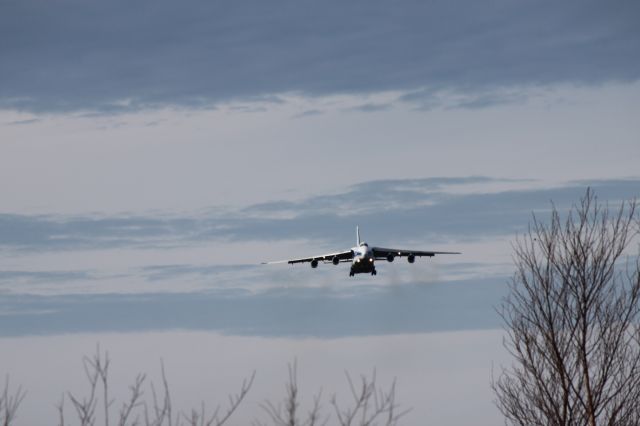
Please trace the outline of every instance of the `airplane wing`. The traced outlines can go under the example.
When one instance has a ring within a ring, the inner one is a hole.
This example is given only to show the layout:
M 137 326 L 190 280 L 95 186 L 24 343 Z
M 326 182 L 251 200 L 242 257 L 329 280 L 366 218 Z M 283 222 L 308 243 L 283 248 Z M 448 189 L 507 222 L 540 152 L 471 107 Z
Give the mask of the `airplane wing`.
M 382 259 L 386 259 L 389 254 L 395 257 L 407 257 L 411 255 L 418 257 L 432 257 L 436 255 L 445 254 L 462 254 L 459 252 L 427 251 L 397 249 L 391 248 L 374 247 L 372 248 L 376 260 Z
M 286 263 L 291 264 L 309 262 L 316 261 L 320 262 L 325 261 L 329 262 L 336 258 L 341 262 L 351 261 L 353 258 L 353 253 L 352 249 L 347 251 L 332 253 L 316 256 L 294 259 L 277 261 L 269 262 L 262 262 L 262 264 L 271 264 Z

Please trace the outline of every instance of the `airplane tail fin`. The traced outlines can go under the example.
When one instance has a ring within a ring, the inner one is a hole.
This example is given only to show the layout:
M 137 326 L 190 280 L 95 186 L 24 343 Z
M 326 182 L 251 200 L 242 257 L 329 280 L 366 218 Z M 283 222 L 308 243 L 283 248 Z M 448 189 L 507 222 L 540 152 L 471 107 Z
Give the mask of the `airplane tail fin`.
M 357 244 L 358 248 L 360 245 L 360 240 L 361 242 L 360 237 L 359 226 L 356 226 L 356 230 Z

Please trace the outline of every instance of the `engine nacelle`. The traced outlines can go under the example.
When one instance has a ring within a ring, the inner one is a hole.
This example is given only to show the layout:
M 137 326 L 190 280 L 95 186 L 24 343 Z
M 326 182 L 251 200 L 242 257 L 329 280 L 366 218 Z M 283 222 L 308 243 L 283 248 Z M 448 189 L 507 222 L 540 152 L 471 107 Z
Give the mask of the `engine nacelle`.
M 311 261 L 311 267 L 313 268 L 317 268 L 318 264 L 318 260 L 315 260 L 315 259 Z
M 393 254 L 388 254 L 386 258 L 388 262 L 393 262 L 395 257 Z
M 409 263 L 414 263 L 415 261 L 415 255 L 411 254 L 409 254 L 407 258 L 407 259 Z
M 340 260 L 336 255 L 334 258 L 333 256 L 332 262 L 334 265 L 338 265 L 340 261 Z

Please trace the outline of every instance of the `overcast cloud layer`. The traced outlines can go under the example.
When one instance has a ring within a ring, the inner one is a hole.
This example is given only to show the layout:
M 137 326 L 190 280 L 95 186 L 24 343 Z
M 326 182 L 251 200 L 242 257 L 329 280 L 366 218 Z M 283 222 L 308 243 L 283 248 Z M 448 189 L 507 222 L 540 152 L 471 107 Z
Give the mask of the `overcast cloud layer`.
M 311 196 L 299 202 L 277 201 L 202 215 L 177 217 L 149 216 L 121 217 L 0 215 L 0 336 L 84 332 L 181 329 L 213 330 L 230 334 L 333 337 L 497 328 L 501 325 L 494 309 L 506 291 L 506 283 L 512 270 L 509 241 L 524 231 L 533 211 L 544 221 L 553 202 L 563 213 L 581 197 L 589 184 L 601 200 L 615 208 L 621 201 L 640 196 L 640 179 L 573 182 L 559 187 L 489 190 L 491 185 L 533 183 L 483 177 L 372 180 L 348 188 L 340 194 Z M 288 258 L 346 249 L 354 243 L 354 225 L 360 224 L 365 238 L 374 245 L 408 248 L 460 250 L 461 256 L 440 256 L 408 265 L 406 261 L 378 262 L 379 276 L 348 278 L 346 266 L 321 265 L 313 271 L 306 265 L 258 265 L 258 260 L 272 260 L 278 245 Z
M 506 277 L 457 282 L 397 284 L 393 287 L 385 287 L 375 283 L 360 284 L 355 289 L 349 285 L 349 297 L 338 291 L 321 288 L 305 289 L 302 283 L 299 288 L 273 289 L 255 296 L 242 291 L 133 295 L 85 295 L 44 297 L 23 295 L 7 296 L 0 299 L 0 337 L 40 334 L 55 334 L 85 332 L 164 330 L 173 329 L 210 330 L 233 335 L 343 337 L 348 336 L 488 329 L 500 328 L 500 320 L 493 308 L 506 293 Z
M 345 237 L 352 234 L 355 225 L 359 224 L 368 238 L 384 241 L 404 241 L 422 239 L 432 242 L 471 240 L 491 236 L 511 236 L 525 227 L 532 211 L 545 212 L 550 208 L 552 200 L 559 208 L 569 208 L 590 185 L 603 200 L 617 202 L 639 196 L 640 179 L 612 180 L 598 180 L 570 183 L 559 187 L 455 194 L 455 189 L 468 184 L 488 184 L 505 180 L 482 177 L 401 179 L 364 182 L 350 187 L 342 193 L 309 197 L 299 202 L 277 201 L 218 211 L 214 207 L 209 214 L 166 217 L 161 215 L 137 216 L 77 216 L 0 214 L 0 248 L 41 251 L 67 249 L 99 249 L 119 247 L 160 248 L 183 246 L 208 241 L 219 241 L 223 244 L 232 241 L 267 241 L 307 239 L 332 245 L 345 245 Z
M 597 84 L 613 80 L 632 81 L 640 78 L 640 4 L 634 0 L 619 1 L 515 2 L 504 0 L 486 2 L 410 1 L 298 1 L 268 2 L 257 0 L 176 3 L 171 1 L 63 1 L 11 0 L 0 3 L 0 107 L 38 112 L 60 112 L 78 110 L 109 112 L 163 106 L 201 107 L 236 98 L 278 100 L 274 95 L 289 92 L 317 95 L 401 90 L 408 101 L 429 97 L 433 90 L 476 91 L 500 87 L 562 83 Z M 491 95 L 480 98 L 479 106 L 500 102 Z
M 406 419 L 406 425 L 495 425 L 501 421 L 489 388 L 491 369 L 509 358 L 500 345 L 500 320 L 496 310 L 513 270 L 511 241 L 525 230 L 533 212 L 545 219 L 552 199 L 563 213 L 591 185 L 601 200 L 615 207 L 622 200 L 639 196 L 640 3 L 635 0 L 433 1 L 190 0 L 180 3 L 167 0 L 0 0 L 0 370 L 30 392 L 19 418 L 26 425 L 46 423 L 62 390 L 79 389 L 68 382 L 83 379 L 80 354 L 91 352 L 97 340 L 114 355 L 114 367 L 127 367 L 127 381 L 156 358 L 164 358 L 177 396 L 175 407 L 189 408 L 204 395 L 221 401 L 247 371 L 258 369 L 254 407 L 281 387 L 287 360 L 295 359 L 318 378 L 312 392 L 301 392 L 309 402 L 314 390 L 335 388 L 327 369 L 360 373 L 374 366 L 397 379 L 402 403 L 416 408 Z M 354 242 L 357 223 L 370 245 L 463 252 L 406 263 L 406 259 L 376 263 L 378 275 L 348 277 L 348 265 L 263 265 L 259 262 L 349 249 Z M 220 385 L 220 399 L 199 385 L 206 382 Z M 255 416 L 250 409 L 234 420 L 248 425 Z M 212 367 L 234 382 L 205 377 Z

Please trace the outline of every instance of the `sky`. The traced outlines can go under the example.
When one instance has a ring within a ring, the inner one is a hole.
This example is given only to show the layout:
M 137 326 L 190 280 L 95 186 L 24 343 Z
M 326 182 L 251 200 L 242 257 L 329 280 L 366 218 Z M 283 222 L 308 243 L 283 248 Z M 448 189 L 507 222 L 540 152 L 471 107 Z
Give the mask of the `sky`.
M 54 412 L 61 392 L 83 388 L 81 359 L 99 343 L 113 355 L 117 398 L 126 397 L 128 379 L 143 370 L 157 379 L 161 358 L 174 379 L 179 408 L 198 405 L 205 391 L 220 401 L 255 369 L 256 385 L 233 425 L 264 417 L 259 404 L 283 397 L 287 363 L 297 359 L 307 406 L 316 390 L 323 388 L 328 409 L 330 395 L 348 390 L 343 373 L 368 374 L 375 368 L 386 386 L 396 377 L 401 405 L 412 408 L 402 425 L 492 425 L 502 421 L 489 387 L 492 369 L 510 362 L 501 344 L 502 324 L 496 311 L 513 270 L 512 245 L 534 215 L 545 218 L 554 204 L 563 213 L 591 186 L 600 200 L 612 206 L 640 195 L 640 28 L 640 7 L 636 1 L 419 1 L 188 1 L 76 1 L 9 0 L 0 2 L 0 373 L 29 391 L 16 424 L 43 424 Z M 356 224 L 370 245 L 463 252 L 415 262 L 378 263 L 378 275 L 349 278 L 345 266 L 264 265 L 260 262 L 344 250 L 354 245 Z

